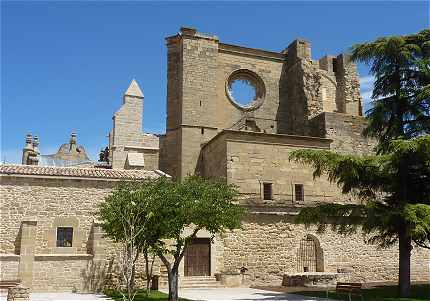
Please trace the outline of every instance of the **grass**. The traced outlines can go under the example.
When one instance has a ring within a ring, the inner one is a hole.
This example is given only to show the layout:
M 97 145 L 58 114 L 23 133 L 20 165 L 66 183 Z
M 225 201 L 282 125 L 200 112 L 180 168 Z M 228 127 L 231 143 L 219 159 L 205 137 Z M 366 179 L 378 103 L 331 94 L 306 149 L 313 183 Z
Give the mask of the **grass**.
M 134 301 L 167 301 L 168 299 L 168 295 L 164 293 L 157 291 L 151 291 L 150 296 L 146 296 L 145 290 L 140 290 L 136 295 L 134 299 Z M 119 292 L 115 291 L 108 291 L 110 292 L 105 292 L 106 295 L 116 301 L 123 301 L 123 297 L 122 296 Z M 180 298 L 179 300 L 184 301 L 188 301 L 190 300 Z
M 376 287 L 364 289 L 362 291 L 365 301 L 417 301 L 430 300 L 430 284 L 422 284 L 418 285 L 412 285 L 412 291 L 411 298 L 397 298 L 397 286 L 386 286 Z M 295 292 L 298 294 L 308 296 L 320 297 L 325 298 L 326 296 L 326 291 L 305 291 L 303 292 Z M 348 294 L 337 294 L 334 292 L 329 292 L 328 297 L 331 299 L 348 300 Z M 353 296 L 353 300 L 361 300 L 359 296 Z

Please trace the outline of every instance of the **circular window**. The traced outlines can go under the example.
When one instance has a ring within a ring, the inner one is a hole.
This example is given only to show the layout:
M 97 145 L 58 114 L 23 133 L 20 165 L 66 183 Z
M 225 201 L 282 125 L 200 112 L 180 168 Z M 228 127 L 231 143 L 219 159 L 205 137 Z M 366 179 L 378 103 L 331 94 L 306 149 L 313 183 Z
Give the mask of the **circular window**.
M 230 75 L 226 84 L 226 92 L 231 102 L 237 107 L 244 110 L 252 110 L 258 108 L 262 103 L 264 99 L 265 93 L 265 89 L 264 84 L 260 77 L 252 71 L 244 69 L 241 69 L 234 72 Z

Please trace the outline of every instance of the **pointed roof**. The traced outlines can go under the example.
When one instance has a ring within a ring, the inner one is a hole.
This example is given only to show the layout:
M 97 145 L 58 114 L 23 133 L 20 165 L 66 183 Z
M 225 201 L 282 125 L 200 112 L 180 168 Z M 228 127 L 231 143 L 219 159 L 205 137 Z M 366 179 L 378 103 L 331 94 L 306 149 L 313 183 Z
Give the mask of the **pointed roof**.
M 140 97 L 143 97 L 143 94 L 139 86 L 135 80 L 136 79 L 133 79 L 127 90 L 124 95 Z

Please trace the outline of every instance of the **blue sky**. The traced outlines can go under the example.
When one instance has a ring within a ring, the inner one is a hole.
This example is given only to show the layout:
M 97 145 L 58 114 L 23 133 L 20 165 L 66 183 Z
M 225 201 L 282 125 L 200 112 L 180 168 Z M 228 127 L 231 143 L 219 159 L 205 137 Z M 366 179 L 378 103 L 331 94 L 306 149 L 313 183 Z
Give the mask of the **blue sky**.
M 133 77 L 137 80 L 145 95 L 144 118 L 144 129 L 148 132 L 163 133 L 165 128 L 166 94 L 166 51 L 164 37 L 176 34 L 181 26 L 195 27 L 200 31 L 218 35 L 223 42 L 276 51 L 282 51 L 294 38 L 301 37 L 310 40 L 312 44 L 312 57 L 318 58 L 326 54 L 337 54 L 347 50 L 352 44 L 374 39 L 381 36 L 413 33 L 429 26 L 429 2 L 370 2 L 366 1 L 310 2 L 140 2 L 7 2 L 1 2 L 1 161 L 19 163 L 25 135 L 31 133 L 39 135 L 41 153 L 54 153 L 61 144 L 67 142 L 72 131 L 77 131 L 78 142 L 86 147 L 92 158 L 96 159 L 98 151 L 107 144 L 107 135 L 112 125 L 111 117 L 121 104 L 121 98 Z M 365 66 L 359 66 L 363 95 L 368 98 L 372 83 Z

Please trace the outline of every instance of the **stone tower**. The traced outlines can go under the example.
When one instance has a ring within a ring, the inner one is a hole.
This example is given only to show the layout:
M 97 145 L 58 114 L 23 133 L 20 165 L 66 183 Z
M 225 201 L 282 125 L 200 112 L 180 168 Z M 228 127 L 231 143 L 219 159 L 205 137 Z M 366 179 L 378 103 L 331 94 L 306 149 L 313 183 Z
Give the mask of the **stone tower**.
M 171 175 L 178 178 L 195 173 L 197 157 L 199 157 L 201 144 L 209 140 L 217 134 L 216 104 L 217 86 L 216 87 L 217 72 L 218 38 L 215 36 L 199 34 L 195 29 L 183 28 L 178 35 L 167 38 L 168 58 L 167 108 L 166 135 L 163 141 L 163 157 L 161 169 Z
M 123 103 L 119 110 L 113 115 L 113 128 L 109 134 L 109 161 L 113 169 L 158 169 L 158 136 L 143 133 L 143 116 L 144 96 L 137 82 L 133 79 L 123 96 Z

